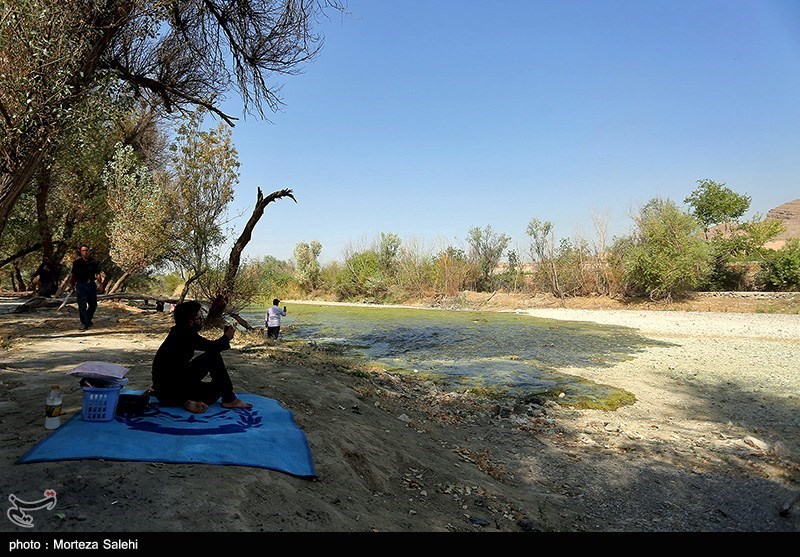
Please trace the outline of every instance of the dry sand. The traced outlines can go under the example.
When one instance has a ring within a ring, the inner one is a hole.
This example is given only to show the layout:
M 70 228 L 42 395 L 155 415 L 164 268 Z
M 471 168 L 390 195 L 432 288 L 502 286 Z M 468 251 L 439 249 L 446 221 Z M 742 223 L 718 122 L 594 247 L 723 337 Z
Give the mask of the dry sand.
M 526 312 L 551 319 L 584 320 L 633 327 L 663 345 L 644 349 L 630 360 L 605 369 L 569 369 L 563 371 L 629 390 L 638 401 L 615 412 L 565 409 L 550 401 L 542 408 L 477 398 L 379 371 L 366 378 L 349 372 L 345 363 L 314 348 L 267 344 L 260 336 L 239 334 L 225 357 L 238 390 L 278 399 L 291 412 L 309 439 L 318 478 L 310 481 L 272 471 L 247 467 L 100 461 L 76 461 L 15 465 L 15 461 L 45 435 L 42 407 L 49 383 L 60 383 L 66 392 L 64 406 L 68 414 L 80 412 L 81 392 L 62 374 L 84 360 L 105 360 L 129 366 L 130 388 L 148 388 L 151 358 L 170 325 L 169 316 L 101 301 L 93 330 L 79 333 L 74 307 L 0 316 L 0 481 L 3 501 L 11 494 L 31 498 L 51 486 L 59 495 L 58 511 L 37 513 L 35 530 L 56 532 L 249 531 L 383 531 L 406 532 L 451 531 L 651 531 L 655 532 L 800 531 L 800 506 L 778 513 L 800 490 L 800 316 L 788 315 L 605 310 L 535 309 Z M 0 531 L 20 531 L 3 516 Z

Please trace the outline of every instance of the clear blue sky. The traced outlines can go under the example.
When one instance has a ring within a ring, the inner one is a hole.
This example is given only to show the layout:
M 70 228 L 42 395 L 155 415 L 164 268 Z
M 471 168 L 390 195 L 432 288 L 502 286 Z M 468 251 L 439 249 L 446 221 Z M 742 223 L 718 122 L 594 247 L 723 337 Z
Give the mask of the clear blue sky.
M 510 247 L 527 254 L 526 226 L 533 217 L 554 222 L 557 237 L 593 236 L 592 211 L 608 215 L 610 236 L 628 234 L 632 225 L 630 213 L 655 196 L 681 203 L 704 177 L 753 197 L 749 217 L 800 196 L 800 3 L 796 0 L 460 0 L 349 0 L 350 17 L 333 13 L 317 27 L 326 39 L 319 57 L 299 75 L 278 77 L 285 106 L 265 122 L 249 116 L 232 130 L 242 167 L 233 210 L 246 214 L 235 223 L 237 235 L 254 203 L 257 185 L 266 193 L 292 187 L 299 203 L 283 200 L 269 206 L 244 255 L 290 259 L 297 242 L 320 241 L 322 261 L 341 260 L 344 246 L 366 246 L 386 231 L 431 249 L 450 244 L 465 248 L 468 228 L 487 225 L 512 237 Z M 240 116 L 231 97 L 226 109 Z

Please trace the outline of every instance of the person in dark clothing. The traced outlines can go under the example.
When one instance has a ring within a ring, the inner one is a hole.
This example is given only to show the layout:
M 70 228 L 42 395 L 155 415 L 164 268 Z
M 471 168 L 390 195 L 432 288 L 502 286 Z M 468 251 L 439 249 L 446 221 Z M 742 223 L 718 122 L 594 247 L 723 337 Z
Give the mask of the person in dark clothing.
M 35 272 L 31 276 L 32 280 L 37 277 L 39 278 L 38 292 L 41 297 L 52 297 L 57 290 L 58 282 L 60 275 L 61 266 L 57 264 L 53 264 L 48 256 L 44 255 L 42 258 L 42 262 Z
M 92 319 L 97 307 L 97 297 L 98 291 L 102 292 L 102 277 L 99 264 L 90 254 L 90 248 L 83 244 L 80 248 L 80 257 L 73 262 L 70 281 L 70 287 L 75 289 L 81 322 L 80 330 L 85 330 L 93 325 Z
M 212 341 L 198 334 L 202 327 L 201 305 L 195 301 L 178 304 L 173 313 L 175 324 L 157 351 L 152 364 L 153 390 L 160 403 L 166 406 L 181 406 L 193 413 L 201 413 L 207 411 L 208 405 L 214 403 L 221 398 L 221 406 L 228 408 L 251 408 L 252 405 L 241 400 L 234 394 L 231 380 L 220 353 L 230 348 L 230 340 L 234 337 L 235 331 L 234 326 L 226 325 L 222 336 L 216 340 Z M 194 358 L 195 350 L 204 352 Z M 210 382 L 202 381 L 209 374 Z

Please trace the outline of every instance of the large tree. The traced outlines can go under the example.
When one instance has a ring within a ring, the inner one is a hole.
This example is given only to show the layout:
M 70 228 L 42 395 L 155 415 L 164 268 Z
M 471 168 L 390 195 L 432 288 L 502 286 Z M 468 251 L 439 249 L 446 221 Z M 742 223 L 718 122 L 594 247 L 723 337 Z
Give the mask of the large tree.
M 130 275 L 144 270 L 160 260 L 167 252 L 170 220 L 167 211 L 166 181 L 164 174 L 154 173 L 144 165 L 132 147 L 119 144 L 113 159 L 108 165 L 103 175 L 103 180 L 106 185 L 108 206 L 112 209 L 112 217 L 109 224 L 110 246 L 110 255 L 122 272 L 108 292 L 114 294 Z
M 202 130 L 203 110 L 194 114 L 179 128 L 176 140 L 172 147 L 173 194 L 169 204 L 173 220 L 170 256 L 174 264 L 182 269 L 186 280 L 180 299 L 184 299 L 191 285 L 212 267 L 217 249 L 226 239 L 224 232 L 227 207 L 234 197 L 234 189 L 239 177 L 239 164 L 236 150 L 232 144 L 230 129 L 221 122 L 215 129 Z
M 296 266 L 296 273 L 299 284 L 308 291 L 312 291 L 318 286 L 321 269 L 318 259 L 322 249 L 321 243 L 315 240 L 309 243 L 303 242 L 299 242 L 294 249 L 294 254 Z
M 281 104 L 275 86 L 267 83 L 272 75 L 294 73 L 317 53 L 320 43 L 311 30 L 316 16 L 325 6 L 338 5 L 337 0 L 93 0 L 78 2 L 71 0 L 28 0 L 0 3 L 0 231 L 1 235 L 17 198 L 75 121 L 74 113 L 90 95 L 151 96 L 168 112 L 202 105 L 232 125 L 234 119 L 220 110 L 218 103 L 232 89 L 240 95 L 245 111 L 260 114 Z
M 750 196 L 738 194 L 729 188 L 724 183 L 720 183 L 707 179 L 701 179 L 696 182 L 700 185 L 683 201 L 692 207 L 692 213 L 702 225 L 706 239 L 708 239 L 708 231 L 712 226 L 723 223 L 736 222 L 749 209 L 751 200 Z

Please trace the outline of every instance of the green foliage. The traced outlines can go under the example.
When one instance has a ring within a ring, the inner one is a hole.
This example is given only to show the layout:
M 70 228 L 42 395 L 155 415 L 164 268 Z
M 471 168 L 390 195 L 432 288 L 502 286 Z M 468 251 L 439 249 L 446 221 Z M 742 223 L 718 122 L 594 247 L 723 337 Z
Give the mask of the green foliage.
M 115 143 L 120 139 L 119 131 L 114 125 L 123 110 L 121 106 L 109 104 L 108 99 L 93 96 L 71 110 L 72 119 L 63 132 L 57 149 L 48 151 L 50 155 L 44 162 L 40 172 L 36 173 L 18 198 L 7 221 L 2 237 L 2 251 L 14 252 L 39 242 L 46 244 L 49 240 L 55 259 L 61 259 L 66 253 L 69 265 L 74 255 L 71 250 L 85 242 L 95 248 L 95 257 L 105 259 L 109 245 L 107 234 L 108 223 L 112 215 L 106 200 L 106 189 L 101 177 L 107 161 L 113 156 Z
M 436 279 L 436 268 L 434 257 L 426 250 L 413 241 L 405 244 L 399 250 L 393 266 L 393 270 L 390 275 L 393 279 L 393 295 L 400 299 L 405 298 L 413 298 L 432 292 L 432 286 Z
M 230 312 L 238 312 L 250 305 L 261 293 L 259 286 L 257 269 L 253 266 L 243 265 L 230 284 L 226 279 L 226 264 L 216 259 L 203 275 L 199 278 L 191 290 L 196 293 L 196 299 L 214 300 L 219 292 L 226 292 L 228 298 L 225 311 Z
M 589 285 L 591 281 L 588 275 L 588 269 L 586 263 L 591 257 L 587 244 L 582 241 L 572 240 L 568 238 L 562 238 L 555 251 L 555 267 L 559 290 L 565 296 L 572 296 L 585 295 L 589 293 Z
M 32 177 L 44 165 L 69 128 L 76 123 L 75 111 L 91 96 L 125 99 L 147 99 L 163 113 L 183 112 L 192 106 L 203 105 L 228 122 L 233 121 L 216 106 L 231 89 L 240 95 L 245 112 L 263 113 L 266 107 L 276 110 L 281 104 L 277 89 L 271 85 L 271 74 L 291 74 L 317 54 L 321 39 L 311 30 L 318 17 L 329 8 L 344 9 L 337 0 L 323 2 L 271 0 L 252 2 L 220 0 L 140 1 L 13 0 L 0 3 L 0 201 L 0 233 L 6 225 L 11 209 Z
M 174 272 L 166 274 L 154 276 L 151 285 L 153 293 L 165 296 L 174 296 L 178 294 L 182 288 L 185 281 L 183 277 L 177 273 Z
M 359 298 L 375 302 L 383 301 L 389 290 L 387 282 L 382 270 L 380 254 L 372 248 L 363 251 L 350 254 L 346 259 L 343 266 L 336 277 L 335 282 L 336 295 L 341 299 Z
M 531 253 L 535 261 L 543 262 L 548 256 L 552 256 L 553 248 L 553 224 L 549 221 L 542 221 L 537 218 L 533 218 L 529 223 L 526 230 L 526 234 L 531 237 L 532 242 Z
M 471 227 L 468 232 L 468 242 L 470 247 L 469 256 L 470 261 L 478 267 L 479 274 L 475 287 L 479 291 L 491 291 L 495 285 L 492 275 L 498 264 L 502 255 L 510 241 L 510 237 L 505 234 L 497 233 L 492 230 L 491 225 L 487 225 L 485 229 L 478 227 Z
M 727 235 L 714 235 L 709 241 L 712 254 L 713 270 L 708 282 L 704 287 L 709 290 L 746 290 L 755 287 L 753 266 L 764 260 L 766 252 L 764 245 L 783 231 L 785 227 L 781 221 L 773 219 L 766 219 L 757 214 L 751 221 L 732 225 Z
M 341 262 L 337 261 L 333 261 L 322 266 L 319 277 L 320 285 L 320 289 L 327 293 L 335 295 L 339 300 L 344 299 L 337 294 L 340 290 L 338 286 L 343 266 Z
M 710 227 L 714 225 L 731 221 L 736 222 L 749 208 L 751 200 L 750 196 L 737 194 L 723 183 L 719 184 L 709 179 L 703 179 L 696 182 L 700 185 L 683 201 L 692 207 L 692 213 L 702 225 L 706 233 Z
M 172 261 L 187 274 L 196 277 L 206 272 L 217 255 L 216 250 L 225 240 L 224 229 L 227 207 L 234 197 L 234 188 L 238 181 L 239 162 L 236 150 L 232 143 L 230 129 L 220 122 L 216 128 L 208 130 L 201 129 L 205 113 L 197 111 L 179 127 L 176 141 L 170 148 L 172 152 L 171 163 L 174 184 L 172 197 L 169 201 L 174 224 L 170 243 Z
M 87 30 L 84 15 L 63 1 L 43 0 L 27 0 L 23 2 L 3 2 L 0 20 L 0 44 L 2 48 L 0 59 L 0 94 L 4 115 L 0 120 L 0 152 L 7 153 L 12 150 L 29 148 L 31 136 L 42 138 L 50 137 L 50 130 L 39 127 L 45 122 L 58 122 L 59 127 L 66 125 L 72 119 L 71 100 L 75 93 L 75 81 L 94 34 Z
M 524 284 L 524 274 L 519 256 L 515 250 L 509 250 L 507 253 L 508 265 L 504 273 L 499 277 L 503 287 L 509 290 L 515 291 Z
M 529 223 L 526 230 L 527 235 L 531 237 L 531 244 L 530 251 L 532 260 L 536 265 L 535 280 L 542 289 L 549 290 L 552 294 L 563 298 L 564 292 L 559 281 L 559 271 L 557 261 L 558 257 L 552 223 L 548 221 L 543 221 L 534 217 Z M 562 257 L 567 255 L 562 248 Z
M 432 263 L 434 270 L 434 278 L 433 289 L 446 295 L 451 296 L 456 295 L 470 284 L 474 283 L 477 277 L 477 273 L 474 266 L 469 262 L 464 251 L 453 246 L 449 246 L 433 258 Z
M 36 216 L 37 216 L 35 192 L 32 188 L 27 188 L 19 197 L 15 206 L 9 217 L 6 228 L 2 234 L 2 242 L 0 242 L 0 259 L 7 257 L 18 251 L 38 242 L 40 238 Z M 30 263 L 34 266 L 34 260 L 39 258 L 32 258 Z M 31 270 L 35 270 L 35 265 Z
M 706 280 L 710 273 L 711 253 L 708 244 L 698 237 L 699 223 L 693 216 L 680 211 L 671 200 L 653 199 L 644 206 L 636 219 L 637 229 L 630 245 L 624 256 L 625 275 L 627 282 L 653 299 L 667 298 L 683 295 L 695 289 Z
M 398 235 L 393 233 L 382 233 L 380 235 L 380 243 L 378 251 L 381 270 L 384 274 L 388 276 L 395 272 L 396 268 L 398 252 L 401 245 L 401 241 Z
M 634 293 L 634 287 L 627 282 L 625 276 L 625 256 L 634 245 L 634 238 L 631 236 L 614 237 L 610 248 L 603 254 L 604 262 L 604 273 L 609 289 L 609 295 L 627 296 Z
M 782 249 L 772 252 L 765 263 L 763 276 L 765 284 L 769 288 L 781 291 L 795 291 L 800 290 L 800 239 L 793 238 L 788 240 Z
M 276 297 L 281 298 L 287 297 L 297 289 L 293 268 L 288 262 L 277 259 L 271 256 L 267 256 L 252 263 L 248 263 L 245 268 L 253 267 L 253 279 L 256 283 L 259 296 L 271 305 L 271 301 Z
M 322 245 L 315 240 L 309 243 L 301 242 L 297 244 L 294 251 L 294 255 L 296 264 L 296 275 L 298 283 L 308 292 L 316 289 L 319 285 L 319 280 L 321 269 L 318 259 L 322 249 Z
M 148 168 L 142 164 L 132 147 L 118 144 L 114 157 L 109 163 L 103 175 L 103 181 L 108 191 L 107 200 L 113 214 L 109 227 L 111 242 L 110 254 L 115 263 L 127 273 L 142 271 L 159 260 L 167 251 L 168 224 L 167 211 L 167 196 L 162 183 L 151 174 Z

